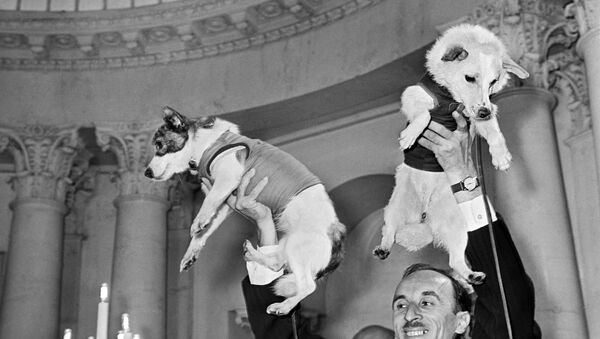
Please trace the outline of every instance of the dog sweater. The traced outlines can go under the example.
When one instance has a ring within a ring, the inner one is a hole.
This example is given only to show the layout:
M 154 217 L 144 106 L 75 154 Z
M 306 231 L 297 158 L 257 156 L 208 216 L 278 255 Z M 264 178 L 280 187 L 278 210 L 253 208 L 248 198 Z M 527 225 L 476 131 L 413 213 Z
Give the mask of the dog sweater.
M 247 150 L 244 173 L 253 168 L 257 171 L 247 187 L 247 192 L 251 191 L 264 177 L 268 177 L 268 183 L 256 200 L 269 207 L 275 216 L 279 215 L 285 208 L 288 202 L 300 192 L 310 187 L 321 183 L 320 179 L 310 172 L 306 166 L 289 154 L 261 140 L 253 139 L 237 134 L 226 131 L 204 152 L 198 164 L 199 175 L 208 179 L 213 183 L 214 179 L 211 173 L 210 168 L 212 163 L 218 155 L 233 148 L 243 147 Z
M 418 84 L 434 99 L 434 107 L 430 110 L 431 120 L 439 123 L 443 125 L 447 128 L 452 131 L 456 130 L 457 126 L 455 119 L 452 116 L 452 112 L 456 110 L 460 104 L 454 100 L 449 91 L 444 87 L 436 83 L 430 74 L 426 73 L 421 79 Z M 443 169 L 437 160 L 434 153 L 416 142 L 411 148 L 404 150 L 404 163 L 409 166 L 418 169 L 433 172 L 443 172 Z

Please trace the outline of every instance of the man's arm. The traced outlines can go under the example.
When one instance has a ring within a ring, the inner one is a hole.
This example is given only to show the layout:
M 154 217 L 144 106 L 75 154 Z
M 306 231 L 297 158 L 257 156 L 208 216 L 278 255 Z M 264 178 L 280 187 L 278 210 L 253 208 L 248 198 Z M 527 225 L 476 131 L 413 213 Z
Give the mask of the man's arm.
M 469 223 L 468 242 L 465 254 L 473 270 L 486 272 L 487 276 L 485 283 L 474 287 L 477 297 L 475 309 L 475 324 L 472 334 L 473 338 L 482 339 L 490 338 L 499 339 L 508 338 L 494 256 L 489 229 L 483 226 L 488 225 L 481 188 L 479 187 L 472 191 L 459 191 L 453 195 Z M 490 203 L 494 237 L 499 260 L 499 265 L 510 315 L 513 338 L 528 339 L 541 337 L 540 330 L 534 320 L 534 306 L 535 302 L 533 284 L 524 269 L 518 252 L 513 242 L 508 229 L 502 219 L 498 219 Z M 470 155 L 470 143 L 465 119 L 455 111 L 453 115 L 459 127 L 453 132 L 433 121 L 418 142 L 423 146 L 432 150 L 447 176 L 450 184 L 456 183 L 468 176 L 477 177 Z

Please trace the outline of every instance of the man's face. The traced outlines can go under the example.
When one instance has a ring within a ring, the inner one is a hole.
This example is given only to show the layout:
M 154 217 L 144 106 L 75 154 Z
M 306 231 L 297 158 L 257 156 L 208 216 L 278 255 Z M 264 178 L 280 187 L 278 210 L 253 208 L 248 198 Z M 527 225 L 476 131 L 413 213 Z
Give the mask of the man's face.
M 414 338 L 421 339 L 431 338 L 440 339 L 452 339 L 456 333 L 463 333 L 466 329 L 470 320 L 469 312 L 463 311 L 454 314 L 455 301 L 452 283 L 447 277 L 437 272 L 428 270 L 414 272 L 399 283 L 395 291 L 393 303 L 393 320 L 396 339 Z

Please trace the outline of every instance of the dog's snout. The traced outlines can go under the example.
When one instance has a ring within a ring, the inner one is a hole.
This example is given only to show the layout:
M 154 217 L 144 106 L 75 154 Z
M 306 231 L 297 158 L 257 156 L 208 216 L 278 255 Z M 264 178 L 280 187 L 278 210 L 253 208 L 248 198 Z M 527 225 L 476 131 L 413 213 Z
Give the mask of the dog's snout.
M 490 117 L 491 113 L 491 112 L 488 108 L 484 107 L 480 107 L 477 113 L 477 118 L 482 119 L 486 119 Z
M 154 177 L 152 169 L 149 167 L 145 170 L 144 175 L 149 178 L 153 178 Z

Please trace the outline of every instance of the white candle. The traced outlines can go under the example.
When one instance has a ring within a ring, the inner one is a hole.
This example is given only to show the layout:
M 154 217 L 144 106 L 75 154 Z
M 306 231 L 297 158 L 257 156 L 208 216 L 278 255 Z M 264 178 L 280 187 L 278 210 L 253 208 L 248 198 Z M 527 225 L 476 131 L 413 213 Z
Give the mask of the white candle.
M 65 329 L 63 339 L 72 339 L 72 330 L 70 329 Z
M 122 330 L 119 330 L 117 335 L 117 339 L 124 339 L 124 334 Z
M 127 313 L 123 313 L 121 318 L 122 322 L 122 327 L 123 339 L 132 339 L 132 335 L 131 331 L 129 314 Z
M 133 339 L 141 339 L 140 335 L 138 334 L 134 334 L 133 337 Z
M 122 327 L 123 333 L 129 333 L 130 331 L 129 314 L 127 313 L 123 313 L 121 318 L 122 322 Z
M 108 299 L 109 295 L 108 284 L 106 283 L 102 283 L 100 291 L 100 301 L 98 305 L 97 326 L 96 335 L 96 339 L 107 339 L 108 333 L 108 322 L 109 304 Z

